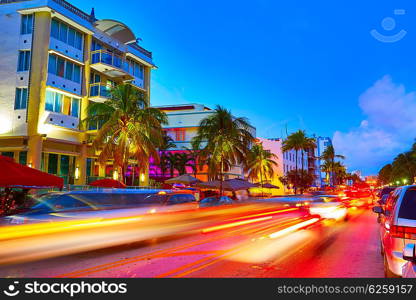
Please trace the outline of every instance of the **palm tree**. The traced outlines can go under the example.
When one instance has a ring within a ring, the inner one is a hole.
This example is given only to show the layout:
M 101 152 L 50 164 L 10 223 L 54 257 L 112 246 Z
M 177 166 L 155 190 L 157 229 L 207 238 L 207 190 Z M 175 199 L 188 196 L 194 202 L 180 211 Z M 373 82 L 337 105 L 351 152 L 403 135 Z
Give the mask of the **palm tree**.
M 87 124 L 93 124 L 102 123 L 103 125 L 98 131 L 93 141 L 93 148 L 101 150 L 99 157 L 99 162 L 104 163 L 111 158 L 117 168 L 121 169 L 122 179 L 125 180 L 125 173 L 130 159 L 134 159 L 140 165 L 142 169 L 148 168 L 149 158 L 153 157 L 157 163 L 159 159 L 157 148 L 163 143 L 162 124 L 167 124 L 167 117 L 165 113 L 155 108 L 150 107 L 145 95 L 128 83 L 126 84 L 121 84 L 110 90 L 111 98 L 102 103 L 96 102 L 88 106 L 88 117 L 83 121 Z
M 326 173 L 326 179 L 328 182 L 329 184 L 330 180 L 330 175 L 332 171 L 333 168 L 332 163 L 331 161 L 326 161 L 322 164 L 321 165 L 321 171 Z
M 222 186 L 224 172 L 226 168 L 244 161 L 254 140 L 251 130 L 251 126 L 249 122 L 246 118 L 237 118 L 233 117 L 230 111 L 220 106 L 216 106 L 214 113 L 202 120 L 200 123 L 197 134 L 192 141 L 199 147 L 204 143 L 205 145 L 200 154 L 200 161 L 208 163 L 209 172 L 213 175 L 219 176 L 221 181 L 220 188 L 220 193 L 222 196 Z
M 245 167 L 245 171 L 248 172 L 248 178 L 255 180 L 260 181 L 263 194 L 263 185 L 264 183 L 263 176 L 265 176 L 265 180 L 267 183 L 268 178 L 272 178 L 274 174 L 274 167 L 277 167 L 278 165 L 276 161 L 277 160 L 277 156 L 268 150 L 264 149 L 262 144 L 256 143 L 251 149 L 248 155 Z
M 162 143 L 159 148 L 159 152 L 160 160 L 159 164 L 160 170 L 162 174 L 162 177 L 164 177 L 168 167 L 169 162 L 167 158 L 166 151 L 168 151 L 168 150 L 176 147 L 176 145 L 171 137 L 167 135 L 167 134 L 164 130 L 163 132 Z
M 333 175 L 335 163 L 335 159 L 337 158 L 341 159 L 345 159 L 345 156 L 336 154 L 333 145 L 328 145 L 325 150 L 319 158 L 325 161 L 325 162 L 329 162 L 330 167 L 331 165 L 330 176 L 330 184 L 333 184 Z
M 301 156 L 302 162 L 301 167 L 302 171 L 301 174 L 303 174 L 304 168 L 304 152 L 310 149 L 314 149 L 316 146 L 315 140 L 312 138 L 308 138 L 304 130 L 298 130 L 298 131 L 289 135 L 285 141 L 284 140 L 282 148 L 283 152 L 292 151 L 290 150 L 295 150 L 295 162 L 296 160 L 295 169 L 298 173 L 298 151 L 301 151 Z M 295 194 L 297 188 L 296 184 L 295 182 L 294 186 Z
M 193 160 L 193 158 L 188 155 L 189 154 L 184 152 L 182 153 L 175 153 L 175 160 L 176 168 L 178 171 L 179 175 L 182 175 L 187 173 L 186 171 L 186 167 L 191 167 L 195 166 L 191 163 Z

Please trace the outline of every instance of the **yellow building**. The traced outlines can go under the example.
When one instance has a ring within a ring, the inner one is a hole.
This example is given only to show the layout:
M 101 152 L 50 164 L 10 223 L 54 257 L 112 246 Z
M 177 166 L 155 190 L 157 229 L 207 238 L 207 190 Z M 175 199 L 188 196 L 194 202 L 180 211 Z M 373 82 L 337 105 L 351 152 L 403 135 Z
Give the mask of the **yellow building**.
M 96 162 L 97 154 L 91 147 L 91 140 L 98 126 L 92 125 L 84 130 L 80 123 L 86 116 L 87 108 L 91 101 L 104 102 L 109 96 L 108 89 L 122 82 L 131 82 L 136 88 L 150 96 L 150 75 L 153 68 L 152 53 L 139 46 L 135 35 L 129 27 L 118 21 L 109 19 L 97 20 L 93 11 L 89 15 L 64 0 L 28 0 L 24 1 L 0 0 L 0 153 L 14 158 L 21 163 L 63 177 L 66 183 L 81 185 L 98 177 L 112 177 L 112 166 L 101 166 Z

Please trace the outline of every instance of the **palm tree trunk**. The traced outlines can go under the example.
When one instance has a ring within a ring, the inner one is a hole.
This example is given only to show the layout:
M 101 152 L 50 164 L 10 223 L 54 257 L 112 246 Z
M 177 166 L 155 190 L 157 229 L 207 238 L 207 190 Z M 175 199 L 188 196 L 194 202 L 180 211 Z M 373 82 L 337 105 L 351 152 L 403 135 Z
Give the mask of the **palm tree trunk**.
M 300 178 L 301 176 L 301 182 L 303 185 L 303 180 L 304 164 L 303 166 L 304 158 L 304 152 L 302 148 L 301 152 L 302 150 L 301 155 L 301 170 L 302 170 L 301 174 Z M 301 189 L 301 194 L 303 194 L 303 186 Z
M 298 170 L 298 166 L 297 162 L 298 156 L 298 150 L 295 150 L 295 170 L 296 174 L 295 179 L 294 190 L 294 194 L 298 193 L 297 192 L 297 184 Z
M 220 198 L 223 194 L 223 159 L 221 156 L 221 164 L 220 179 Z
M 260 168 L 260 174 L 261 186 L 262 194 L 262 198 L 264 197 L 263 186 L 263 170 L 264 169 Z

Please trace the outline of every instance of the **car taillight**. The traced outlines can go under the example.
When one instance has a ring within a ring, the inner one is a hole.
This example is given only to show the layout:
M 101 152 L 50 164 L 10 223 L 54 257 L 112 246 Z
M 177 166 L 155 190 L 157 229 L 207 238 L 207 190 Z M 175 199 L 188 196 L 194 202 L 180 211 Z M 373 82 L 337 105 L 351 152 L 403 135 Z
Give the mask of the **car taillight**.
M 390 229 L 390 234 L 392 237 L 408 239 L 416 239 L 416 228 L 414 227 L 399 226 L 393 225 Z

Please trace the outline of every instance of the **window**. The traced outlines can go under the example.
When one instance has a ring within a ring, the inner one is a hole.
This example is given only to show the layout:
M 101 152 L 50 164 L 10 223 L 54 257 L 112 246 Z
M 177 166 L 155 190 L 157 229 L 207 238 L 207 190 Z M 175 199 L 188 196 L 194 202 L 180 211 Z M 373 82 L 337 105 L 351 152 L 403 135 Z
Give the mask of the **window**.
M 413 189 L 413 188 L 406 191 L 403 198 L 399 212 L 398 218 L 402 218 L 407 219 L 416 220 L 416 189 Z
M 61 22 L 56 19 L 52 19 L 51 28 L 51 35 L 52 37 L 61 41 L 71 46 L 80 50 L 84 49 L 83 48 L 83 34 L 75 29 L 62 22 Z
M 59 28 L 59 40 L 65 43 L 67 43 L 68 30 L 68 26 L 66 24 L 60 23 Z
M 57 174 L 58 168 L 58 155 L 56 154 L 51 154 L 51 152 L 48 156 L 48 173 L 51 174 Z
M 27 107 L 27 103 L 28 89 L 26 88 L 16 88 L 15 100 L 15 104 L 14 108 L 15 110 L 20 109 L 26 109 Z
M 144 78 L 144 66 L 134 61 L 129 59 L 128 61 L 129 67 L 129 72 L 136 77 L 142 79 Z
M 28 14 L 30 15 L 22 15 L 21 22 L 21 34 L 31 34 L 33 29 L 33 14 Z
M 74 117 L 79 117 L 79 112 L 80 100 L 76 98 L 72 98 L 71 101 L 71 108 L 70 115 Z
M 28 71 L 30 67 L 30 51 L 19 51 L 18 64 L 18 72 L 23 71 Z
M 185 141 L 185 138 L 186 134 L 185 130 L 179 130 L 177 131 L 176 132 L 176 139 L 174 140 L 179 141 Z
M 51 26 L 51 36 L 56 39 L 59 39 L 59 23 L 56 19 L 52 19 Z
M 66 66 L 65 74 L 65 78 L 69 80 L 72 80 L 73 78 L 74 65 L 70 63 L 69 62 Z
M 68 44 L 70 45 L 74 45 L 75 43 L 75 30 L 73 28 L 69 28 L 68 33 Z
M 64 59 L 60 57 L 50 54 L 49 57 L 48 72 L 50 73 L 69 80 L 79 83 L 81 83 L 81 67 L 78 65 Z
M 26 165 L 27 163 L 27 151 L 22 151 L 20 152 L 19 153 L 19 163 L 23 165 Z
M 46 99 L 45 106 L 45 110 L 54 112 L 61 113 L 62 109 L 62 101 L 63 95 L 59 93 L 51 91 L 48 90 L 46 93 Z

